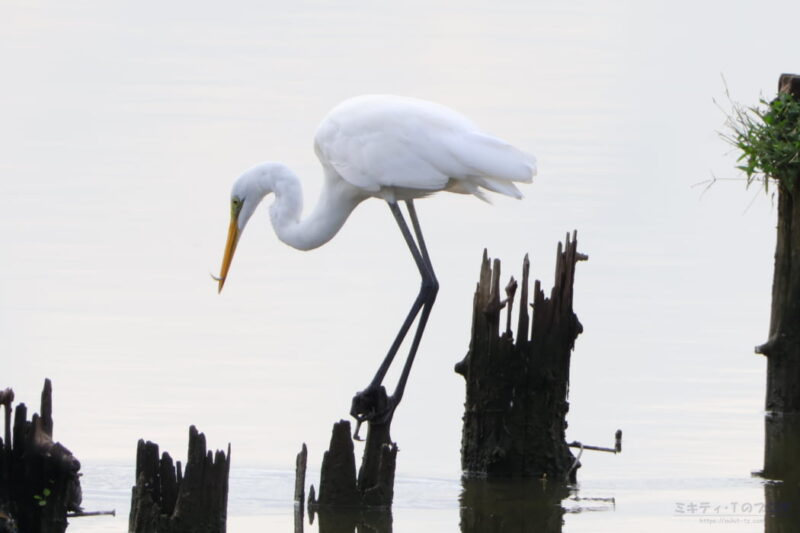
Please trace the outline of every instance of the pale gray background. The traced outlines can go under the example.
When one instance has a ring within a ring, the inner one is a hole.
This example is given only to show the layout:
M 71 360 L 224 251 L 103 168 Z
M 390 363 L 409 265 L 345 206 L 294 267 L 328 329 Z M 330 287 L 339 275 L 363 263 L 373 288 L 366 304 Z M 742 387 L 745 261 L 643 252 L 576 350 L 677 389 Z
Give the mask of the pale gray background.
M 483 247 L 504 261 L 505 272 L 518 274 L 523 254 L 532 253 L 534 275 L 551 286 L 556 242 L 577 227 L 581 250 L 592 258 L 578 267 L 575 308 L 585 328 L 573 356 L 569 439 L 608 445 L 617 426 L 626 430 L 623 456 L 586 455 L 580 477 L 618 499 L 617 512 L 568 516 L 565 531 L 638 528 L 669 522 L 676 501 L 764 498 L 749 472 L 761 466 L 764 362 L 751 348 L 767 339 L 776 206 L 757 186 L 746 189 L 729 148 L 716 133 L 724 128 L 725 79 L 734 99 L 749 104 L 774 94 L 779 73 L 800 70 L 796 29 L 800 6 L 793 1 L 725 2 L 475 2 L 208 2 L 5 1 L 0 8 L 0 348 L 4 357 L 1 386 L 13 386 L 19 400 L 36 405 L 44 376 L 55 381 L 55 437 L 77 453 L 87 472 L 83 482 L 91 505 L 92 469 L 133 464 L 137 439 L 144 437 L 183 457 L 189 423 L 198 425 L 214 447 L 234 446 L 233 476 L 247 476 L 253 466 L 289 469 L 301 442 L 309 443 L 312 463 L 318 464 L 333 422 L 347 415 L 351 396 L 367 383 L 416 293 L 419 277 L 385 204 L 373 200 L 360 206 L 334 241 L 314 252 L 300 253 L 276 241 L 265 212 L 257 212 L 241 241 L 224 293 L 219 297 L 208 273 L 218 270 L 228 223 L 230 182 L 246 167 L 266 159 L 282 160 L 304 177 L 308 209 L 315 203 L 322 175 L 311 146 L 314 129 L 327 110 L 350 95 L 393 92 L 428 99 L 459 109 L 486 129 L 537 155 L 541 172 L 520 202 L 496 196 L 493 207 L 463 196 L 441 195 L 417 204 L 442 288 L 392 432 L 400 446 L 398 477 L 434 476 L 457 483 L 463 382 L 451 369 L 467 349 L 472 297 Z M 703 495 L 632 490 L 698 478 Z M 417 520 L 435 531 L 456 529 L 456 502 L 446 499 L 446 527 L 430 517 Z M 242 514 L 232 493 L 232 531 L 248 531 Z M 395 510 L 396 531 L 416 519 Z M 412 501 L 417 489 L 398 491 L 398 501 Z M 725 177 L 704 194 L 698 182 Z

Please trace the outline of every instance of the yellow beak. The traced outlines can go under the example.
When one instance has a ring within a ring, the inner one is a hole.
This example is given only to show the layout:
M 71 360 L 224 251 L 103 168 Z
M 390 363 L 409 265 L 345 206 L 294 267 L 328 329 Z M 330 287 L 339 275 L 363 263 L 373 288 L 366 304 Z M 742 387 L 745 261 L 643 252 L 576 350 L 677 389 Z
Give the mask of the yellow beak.
M 229 228 L 226 246 L 222 263 L 220 277 L 211 276 L 218 282 L 218 293 L 222 291 L 236 248 L 240 234 L 237 223 L 237 216 L 232 216 Z

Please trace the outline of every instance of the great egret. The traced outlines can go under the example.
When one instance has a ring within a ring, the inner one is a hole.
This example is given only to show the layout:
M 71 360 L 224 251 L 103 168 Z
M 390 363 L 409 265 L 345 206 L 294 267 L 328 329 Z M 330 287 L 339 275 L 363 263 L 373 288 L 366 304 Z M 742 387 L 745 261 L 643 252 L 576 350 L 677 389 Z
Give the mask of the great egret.
M 276 198 L 270 208 L 271 222 L 279 240 L 297 249 L 310 250 L 323 245 L 337 233 L 355 207 L 366 198 L 375 197 L 386 201 L 410 250 L 422 278 L 419 293 L 379 369 L 367 387 L 353 398 L 351 413 L 357 421 L 355 439 L 362 421 L 388 421 L 401 399 L 416 352 L 438 290 L 438 284 L 423 237 L 413 201 L 439 191 L 471 194 L 485 200 L 484 189 L 517 198 L 522 196 L 513 182 L 530 182 L 536 171 L 535 158 L 499 139 L 483 132 L 466 117 L 444 106 L 421 100 L 396 96 L 370 95 L 349 99 L 338 105 L 324 118 L 315 135 L 315 152 L 322 165 L 325 178 L 319 201 L 311 214 L 302 220 L 303 193 L 299 180 L 289 168 L 277 162 L 261 163 L 244 172 L 234 183 L 231 196 L 231 220 L 217 290 L 223 288 L 239 238 L 256 208 L 267 194 L 274 193 Z M 417 328 L 394 393 L 387 397 L 381 383 L 409 329 L 419 314 Z M 405 201 L 414 232 L 413 237 L 398 204 Z

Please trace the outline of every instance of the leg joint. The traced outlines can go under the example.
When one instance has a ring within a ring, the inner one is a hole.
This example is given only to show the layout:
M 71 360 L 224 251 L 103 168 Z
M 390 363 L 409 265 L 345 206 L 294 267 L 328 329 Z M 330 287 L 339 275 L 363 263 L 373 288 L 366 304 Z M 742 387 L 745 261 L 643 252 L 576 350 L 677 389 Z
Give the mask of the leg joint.
M 440 286 L 438 281 L 435 277 L 431 277 L 423 281 L 423 286 L 430 292 L 434 293 L 434 294 L 438 292 Z
M 425 277 L 422 281 L 420 292 L 426 295 L 430 300 L 434 300 L 439 290 L 439 282 L 435 277 L 431 276 L 432 277 Z

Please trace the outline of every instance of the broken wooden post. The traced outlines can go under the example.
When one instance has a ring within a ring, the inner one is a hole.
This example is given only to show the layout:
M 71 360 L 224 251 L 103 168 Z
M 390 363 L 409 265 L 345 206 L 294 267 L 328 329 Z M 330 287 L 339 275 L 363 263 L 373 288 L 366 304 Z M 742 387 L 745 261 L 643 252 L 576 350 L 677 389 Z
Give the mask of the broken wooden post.
M 767 356 L 767 378 L 765 432 L 765 454 L 763 476 L 775 479 L 800 479 L 800 463 L 796 460 L 800 449 L 800 260 L 800 202 L 796 196 L 800 191 L 800 175 L 796 175 L 789 184 L 778 179 L 778 211 L 777 236 L 772 294 L 771 316 L 768 342 L 756 348 L 756 352 Z M 780 77 L 779 90 L 800 99 L 800 76 L 785 74 Z
M 199 533 L 224 533 L 226 529 L 228 485 L 230 462 L 230 443 L 226 454 L 220 449 L 214 454 L 206 449 L 205 435 L 198 432 L 195 426 L 190 426 L 188 456 L 185 470 L 182 471 L 180 460 L 175 465 L 169 454 L 164 452 L 159 459 L 159 445 L 149 441 L 139 440 L 137 445 L 136 484 L 132 490 L 132 500 L 129 518 L 129 531 L 133 533 L 183 533 L 189 531 Z
M 528 298 L 529 260 L 524 258 L 516 341 L 507 318 L 505 332 L 500 329 L 502 307 L 508 304 L 510 312 L 517 286 L 510 284 L 506 291 L 507 298 L 501 302 L 500 283 L 500 261 L 496 259 L 492 263 L 484 250 L 479 282 L 474 296 L 472 333 L 468 354 L 454 369 L 466 380 L 466 396 L 461 449 L 462 468 L 466 477 L 510 478 L 543 478 L 575 481 L 576 463 L 565 439 L 570 360 L 574 342 L 583 329 L 572 309 L 575 268 L 576 262 L 589 258 L 577 252 L 576 233 L 566 235 L 566 246 L 558 245 L 554 286 L 548 299 L 541 289 L 539 280 L 535 282 L 532 305 Z M 528 311 L 531 304 L 533 309 L 531 318 Z
M 303 533 L 304 506 L 305 500 L 305 481 L 307 465 L 307 446 L 303 442 L 301 450 L 296 457 L 295 481 L 294 502 L 294 529 L 295 533 Z
M 354 448 L 349 421 L 342 420 L 333 426 L 329 450 L 324 453 L 321 470 L 318 499 L 313 499 L 309 495 L 309 508 L 315 511 L 325 508 L 390 508 L 392 501 L 397 449 L 396 443 L 391 442 L 390 431 L 391 415 L 388 420 L 380 423 L 369 421 L 366 440 L 361 465 L 356 476 Z
M 294 502 L 302 508 L 304 504 L 305 496 L 305 479 L 307 464 L 307 447 L 304 442 L 301 449 L 296 458 L 296 474 L 295 485 Z
M 392 516 L 391 509 L 396 461 L 397 447 L 391 440 L 389 432 L 392 415 L 382 422 L 369 421 L 361 466 L 356 474 L 354 447 L 349 421 L 342 420 L 334 424 L 329 447 L 323 456 L 320 474 L 319 493 L 318 498 L 314 486 L 310 487 L 308 499 L 309 518 L 313 522 L 315 515 L 319 514 L 319 531 L 329 533 L 352 533 L 356 530 L 373 530 L 391 533 Z M 295 482 L 299 482 L 299 468 Z M 382 386 L 381 393 L 386 395 Z M 299 531 L 295 520 L 295 529 Z
M 387 420 L 379 423 L 370 421 L 368 425 L 368 430 L 362 458 L 362 463 L 358 473 L 357 485 L 361 498 L 361 505 L 365 507 L 378 508 L 390 508 L 393 501 L 396 458 L 398 449 L 396 443 L 392 442 L 390 434 L 391 417 Z
M 10 423 L 11 405 L 15 396 L 10 388 L 0 392 L 0 402 L 5 406 L 5 442 L 0 443 L 0 507 L 15 523 L 18 530 L 42 533 L 63 533 L 66 529 L 68 512 L 80 513 L 82 496 L 79 478 L 80 463 L 67 448 L 53 440 L 52 395 L 52 383 L 46 378 L 41 397 L 40 414 L 33 414 L 31 420 L 27 421 L 27 408 L 24 403 L 18 404 L 14 412 L 13 432 Z

